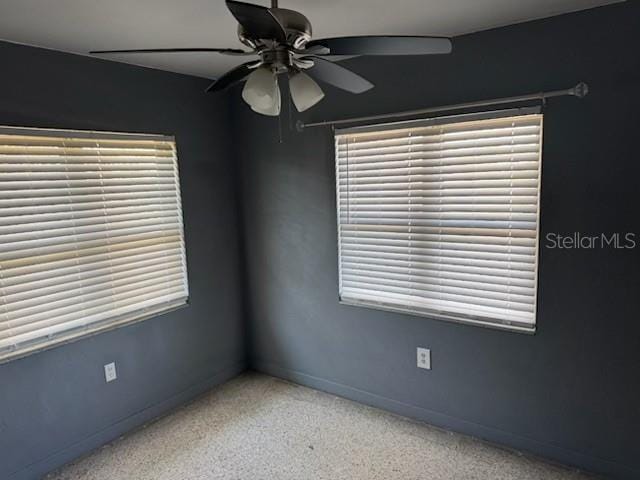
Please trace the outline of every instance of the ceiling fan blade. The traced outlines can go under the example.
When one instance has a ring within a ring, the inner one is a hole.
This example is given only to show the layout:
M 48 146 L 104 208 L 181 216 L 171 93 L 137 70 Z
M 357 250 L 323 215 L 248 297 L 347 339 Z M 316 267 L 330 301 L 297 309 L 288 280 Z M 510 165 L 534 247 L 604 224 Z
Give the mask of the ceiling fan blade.
M 233 0 L 226 0 L 226 4 L 229 10 L 246 32 L 248 36 L 252 38 L 275 39 L 283 43 L 287 40 L 285 29 L 275 16 L 272 14 L 268 8 L 261 6 Z
M 293 53 L 300 55 L 306 55 L 321 56 L 324 58 L 334 62 L 346 60 L 360 56 L 361 55 L 347 55 L 335 54 L 331 53 L 330 49 L 323 45 L 317 44 L 307 48 L 306 46 L 302 49 L 292 49 Z
M 341 37 L 315 40 L 308 43 L 306 48 L 310 48 L 320 45 L 329 48 L 331 55 L 416 55 L 439 54 L 449 54 L 452 50 L 451 39 L 440 37 L 412 36 L 355 36 L 353 37 Z
M 304 57 L 301 59 L 312 59 L 316 65 L 306 71 L 311 77 L 352 93 L 359 94 L 367 91 L 374 87 L 372 83 L 354 72 L 321 57 Z
M 354 58 L 358 58 L 362 55 L 334 55 L 330 54 L 328 55 L 321 55 L 320 54 L 321 58 L 328 60 L 332 62 L 340 62 Z
M 232 69 L 217 79 L 205 90 L 207 93 L 212 92 L 217 92 L 223 90 L 247 77 L 261 62 L 248 62 Z
M 293 50 L 293 52 L 297 54 L 316 55 L 330 55 L 330 49 L 323 45 L 318 44 L 310 47 L 306 46 L 300 50 Z
M 239 49 L 223 48 L 164 48 L 162 49 L 137 49 L 115 50 L 98 50 L 88 52 L 91 54 L 108 54 L 131 53 L 178 53 L 201 52 L 214 52 L 233 55 L 253 54 L 256 52 L 247 52 Z

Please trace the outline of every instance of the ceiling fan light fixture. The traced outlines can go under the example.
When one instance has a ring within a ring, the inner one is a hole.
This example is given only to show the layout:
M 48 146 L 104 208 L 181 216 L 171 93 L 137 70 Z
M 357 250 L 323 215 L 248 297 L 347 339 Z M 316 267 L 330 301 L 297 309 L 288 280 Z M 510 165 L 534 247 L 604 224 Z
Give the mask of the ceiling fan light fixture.
M 251 109 L 256 113 L 268 116 L 272 116 L 276 117 L 280 115 L 281 111 L 281 97 L 279 88 L 278 87 L 276 95 L 272 104 L 266 108 L 256 108 L 251 105 Z
M 248 77 L 242 93 L 242 98 L 255 112 L 267 115 L 277 116 L 280 112 L 281 98 L 276 74 L 269 67 L 260 67 L 253 71 Z
M 297 72 L 290 75 L 289 84 L 291 95 L 291 97 L 296 108 L 299 112 L 303 112 L 314 106 L 323 99 L 325 95 L 321 88 L 313 79 L 303 72 Z

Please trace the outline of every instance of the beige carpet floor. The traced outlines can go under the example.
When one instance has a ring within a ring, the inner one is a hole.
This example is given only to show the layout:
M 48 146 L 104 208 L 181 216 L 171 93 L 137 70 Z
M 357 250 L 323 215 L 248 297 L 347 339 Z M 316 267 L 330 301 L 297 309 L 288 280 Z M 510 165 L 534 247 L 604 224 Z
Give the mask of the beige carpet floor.
M 206 394 L 187 406 L 47 476 L 56 480 L 178 480 L 214 479 L 247 480 L 273 479 L 278 480 L 417 480 L 488 479 L 529 480 L 584 479 L 592 477 L 526 455 L 522 455 L 461 435 L 453 434 L 344 399 L 259 374 L 245 374 Z

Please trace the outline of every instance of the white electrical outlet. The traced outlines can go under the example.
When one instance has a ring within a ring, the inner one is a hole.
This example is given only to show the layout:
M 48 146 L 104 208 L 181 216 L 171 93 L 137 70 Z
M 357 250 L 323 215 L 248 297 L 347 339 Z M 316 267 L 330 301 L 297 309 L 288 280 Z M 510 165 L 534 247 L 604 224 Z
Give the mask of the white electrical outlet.
M 107 383 L 114 381 L 117 378 L 116 367 L 114 362 L 104 365 L 105 379 Z
M 423 348 L 418 346 L 417 351 L 417 367 L 420 368 L 430 370 L 431 368 L 431 358 L 430 349 Z

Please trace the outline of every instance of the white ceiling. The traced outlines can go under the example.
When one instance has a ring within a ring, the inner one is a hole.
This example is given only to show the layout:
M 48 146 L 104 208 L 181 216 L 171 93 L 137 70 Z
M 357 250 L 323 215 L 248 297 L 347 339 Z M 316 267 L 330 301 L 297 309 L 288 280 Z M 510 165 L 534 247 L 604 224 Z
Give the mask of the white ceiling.
M 108 49 L 186 47 L 241 47 L 236 35 L 236 22 L 227 10 L 223 0 L 0 0 L 0 39 L 85 55 L 89 50 Z M 612 3 L 620 0 L 317 0 L 280 0 L 280 7 L 302 11 L 312 22 L 315 38 L 346 35 L 385 34 L 416 34 L 453 36 Z M 211 53 L 191 54 L 158 54 L 109 56 L 110 59 L 209 78 L 214 78 L 233 66 L 247 60 Z M 268 6 L 268 0 L 255 0 L 253 2 Z

